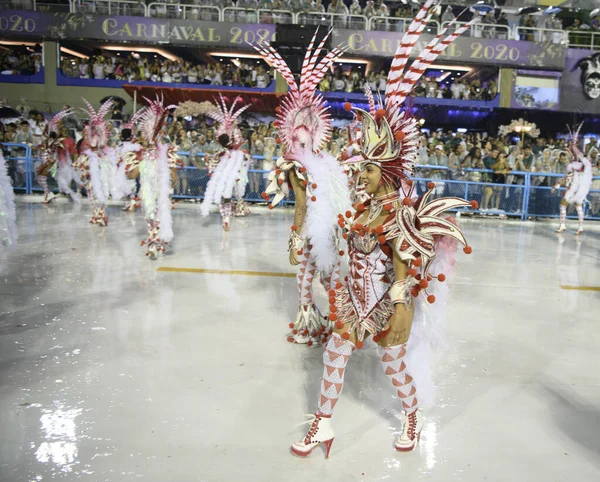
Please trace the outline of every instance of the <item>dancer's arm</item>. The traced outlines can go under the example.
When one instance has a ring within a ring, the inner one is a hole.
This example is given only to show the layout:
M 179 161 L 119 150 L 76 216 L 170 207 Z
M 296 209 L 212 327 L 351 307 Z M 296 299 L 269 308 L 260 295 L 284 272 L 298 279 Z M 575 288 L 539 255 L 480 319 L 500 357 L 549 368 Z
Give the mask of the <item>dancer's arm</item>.
M 406 343 L 409 337 L 411 328 L 414 310 L 414 306 L 410 299 L 406 302 L 399 302 L 394 305 L 394 313 L 386 325 L 382 328 L 382 332 L 389 331 L 386 336 L 382 337 L 379 343 L 380 346 L 394 346 Z M 396 281 L 406 279 L 408 275 L 408 267 L 406 263 L 402 261 L 394 249 L 393 259 L 393 263 Z
M 305 187 L 296 174 L 295 170 L 291 169 L 289 172 L 289 179 L 295 194 L 295 214 L 294 218 L 295 232 L 292 232 L 291 236 L 300 237 L 300 233 L 302 233 L 304 224 L 306 219 L 307 208 L 306 201 L 306 189 Z M 299 264 L 299 262 L 297 250 L 290 246 L 289 255 L 289 260 L 291 265 L 295 266 Z

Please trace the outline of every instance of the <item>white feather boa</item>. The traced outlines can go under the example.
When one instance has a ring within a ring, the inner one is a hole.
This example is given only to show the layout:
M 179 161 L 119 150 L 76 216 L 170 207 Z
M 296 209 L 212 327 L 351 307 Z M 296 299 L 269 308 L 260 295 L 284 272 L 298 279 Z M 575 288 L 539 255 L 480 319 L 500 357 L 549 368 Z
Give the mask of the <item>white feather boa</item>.
M 590 161 L 585 157 L 581 157 L 580 159 L 583 165 L 583 171 L 580 172 L 574 171 L 571 183 L 564 196 L 565 201 L 569 203 L 582 204 L 586 198 L 591 187 L 593 174 L 593 169 Z
M 308 197 L 307 202 L 307 215 L 303 234 L 312 244 L 311 254 L 314 256 L 317 267 L 321 272 L 330 272 L 339 260 L 338 245 L 338 235 L 337 216 L 349 209 L 352 205 L 347 175 L 334 157 L 324 152 L 317 154 L 310 153 L 302 157 L 301 162 L 307 169 L 311 179 L 318 186 L 311 191 L 316 198 L 315 203 Z
M 244 152 L 237 150 L 226 151 L 221 158 L 212 174 L 208 183 L 204 199 L 200 209 L 202 216 L 207 216 L 210 210 L 211 204 L 220 204 L 222 199 L 229 199 L 232 197 L 235 184 L 239 178 L 244 159 Z
M 419 297 L 414 300 L 415 307 L 411 331 L 407 347 L 406 364 L 408 373 L 413 377 L 418 396 L 420 407 L 426 408 L 432 406 L 435 400 L 436 387 L 432 379 L 432 350 L 445 348 L 446 314 L 446 308 L 449 292 L 448 282 L 451 278 L 455 268 L 456 260 L 457 242 L 451 238 L 443 237 L 436 244 L 436 256 L 430 268 L 430 272 L 435 276 L 443 272 L 446 276 L 446 281 L 442 283 L 435 280 L 431 283 L 428 292 L 436 297 L 435 303 L 431 304 L 426 301 L 426 295 L 422 293 Z
M 118 160 L 114 149 L 110 148 L 104 148 L 101 152 L 101 157 L 97 152 L 89 149 L 83 153 L 88 156 L 89 162 L 89 171 L 92 188 L 97 200 L 100 204 L 106 204 L 110 196 L 115 200 L 121 199 L 124 195 L 117 187 L 116 179 L 117 175 L 117 164 Z
M 157 219 L 160 223 L 159 237 L 162 241 L 169 242 L 174 238 L 173 228 L 171 198 L 171 175 L 168 156 L 168 145 L 159 143 L 155 150 L 149 151 L 140 164 L 140 193 L 142 208 L 147 219 Z
M 12 183 L 7 170 L 7 164 L 0 150 L 0 247 L 5 245 L 10 246 L 14 244 L 16 239 L 16 213 L 14 201 L 14 195 Z
M 117 167 L 115 184 L 116 190 L 121 198 L 128 197 L 135 191 L 135 180 L 128 179 L 126 172 L 126 163 L 124 159 L 125 154 L 129 152 L 138 152 L 143 148 L 140 144 L 124 141 L 118 149 L 118 167 Z

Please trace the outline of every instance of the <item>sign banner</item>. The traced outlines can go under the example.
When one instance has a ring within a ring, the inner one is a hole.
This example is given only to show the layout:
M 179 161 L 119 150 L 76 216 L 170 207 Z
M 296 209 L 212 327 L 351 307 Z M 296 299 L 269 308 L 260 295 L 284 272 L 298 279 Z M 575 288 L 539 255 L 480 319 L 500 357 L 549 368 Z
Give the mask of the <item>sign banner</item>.
M 533 42 L 477 38 L 461 36 L 447 48 L 439 58 L 446 61 L 461 62 L 472 64 L 483 64 L 512 67 L 543 68 L 547 70 L 563 70 L 567 47 L 550 42 Z M 344 43 L 349 46 L 348 52 L 356 55 L 393 57 L 403 35 L 401 32 L 363 31 L 334 29 L 333 34 L 332 45 L 338 45 Z M 422 35 L 411 55 L 412 58 L 416 57 L 433 38 L 433 35 Z
M 560 110 L 571 112 L 600 114 L 600 52 L 596 51 L 581 49 L 568 49 L 564 72 L 561 79 L 560 86 L 561 93 L 560 98 Z
M 14 36 L 57 40 L 64 39 L 76 39 L 80 38 L 105 40 L 117 42 L 121 41 L 199 46 L 217 46 L 235 48 L 248 48 L 247 42 L 252 43 L 271 42 L 275 40 L 275 24 L 241 24 L 217 22 L 173 19 L 120 16 L 108 16 L 85 14 L 31 12 L 21 11 L 0 11 L 0 35 L 10 37 Z
M 0 35 L 7 37 L 22 37 L 55 39 L 94 39 L 119 42 L 124 41 L 146 43 L 158 43 L 208 47 L 215 46 L 239 49 L 248 47 L 247 43 L 271 42 L 275 40 L 276 25 L 270 24 L 249 24 L 125 16 L 108 16 L 79 13 L 53 13 L 18 11 L 0 11 Z M 567 49 L 562 45 L 549 42 L 536 43 L 532 42 L 464 37 L 459 37 L 439 59 L 448 61 L 514 67 L 541 68 L 548 70 L 563 70 Z M 365 57 L 379 56 L 392 57 L 403 34 L 398 32 L 364 31 L 333 29 L 332 45 L 348 44 L 348 53 Z M 412 54 L 416 56 L 434 36 L 424 34 Z

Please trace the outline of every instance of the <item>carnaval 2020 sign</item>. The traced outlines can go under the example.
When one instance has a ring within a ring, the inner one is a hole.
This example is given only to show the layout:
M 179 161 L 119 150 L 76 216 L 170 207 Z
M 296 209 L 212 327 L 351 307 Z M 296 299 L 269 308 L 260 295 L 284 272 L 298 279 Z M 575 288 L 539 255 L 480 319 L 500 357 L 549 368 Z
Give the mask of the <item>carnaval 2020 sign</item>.
M 79 38 L 147 43 L 180 44 L 194 46 L 218 46 L 234 48 L 249 48 L 247 43 L 271 42 L 275 40 L 275 24 L 251 24 L 121 16 L 107 16 L 84 14 L 31 12 L 19 11 L 1 11 L 0 16 L 0 35 L 7 37 L 21 37 L 59 39 L 75 39 Z M 558 44 L 463 37 L 457 39 L 443 54 L 442 59 L 450 61 L 499 65 L 562 70 L 565 62 L 566 48 Z M 347 44 L 349 53 L 366 57 L 377 56 L 392 57 L 402 36 L 399 32 L 364 31 L 333 29 L 332 45 Z M 423 35 L 412 55 L 417 55 L 433 37 L 429 35 Z

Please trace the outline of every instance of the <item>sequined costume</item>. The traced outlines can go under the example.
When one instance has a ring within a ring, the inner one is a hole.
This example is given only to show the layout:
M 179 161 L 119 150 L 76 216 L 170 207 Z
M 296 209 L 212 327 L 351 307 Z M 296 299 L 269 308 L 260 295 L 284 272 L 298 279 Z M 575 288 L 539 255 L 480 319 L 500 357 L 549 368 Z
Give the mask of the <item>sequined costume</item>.
M 110 112 L 113 104 L 112 100 L 107 101 L 99 108 L 98 112 L 84 99 L 88 109 L 82 109 L 88 116 L 88 123 L 84 128 L 82 141 L 79 148 L 79 156 L 73 164 L 85 185 L 92 211 L 92 216 L 90 223 L 102 226 L 107 226 L 108 222 L 105 206 L 111 196 L 115 200 L 121 199 L 123 195 L 120 188 L 121 183 L 117 183 L 117 168 L 118 158 L 114 149 L 108 146 L 111 128 L 109 123 L 105 120 L 106 115 Z
M 578 139 L 581 126 L 571 134 L 570 150 L 574 160 L 566 166 L 566 177 L 555 185 L 553 189 L 559 189 L 563 184 L 566 188 L 560 206 L 560 224 L 556 232 L 562 232 L 566 231 L 566 225 L 567 207 L 572 204 L 575 204 L 579 223 L 576 234 L 579 235 L 583 233 L 583 225 L 584 217 L 583 204 L 591 188 L 593 175 L 593 167 L 590 161 L 578 148 Z
M 56 179 L 60 191 L 70 196 L 73 201 L 79 203 L 80 199 L 76 192 L 71 189 L 73 181 L 79 188 L 82 184 L 81 179 L 72 166 L 72 158 L 76 151 L 75 143 L 73 139 L 60 136 L 61 120 L 73 113 L 72 109 L 66 109 L 57 113 L 50 121 L 42 143 L 40 147 L 40 157 L 42 161 L 38 167 L 36 180 L 43 190 L 44 194 L 44 198 L 43 203 L 50 203 L 55 197 L 53 192 L 48 188 L 48 174 Z
M 205 158 L 206 164 L 210 177 L 201 208 L 202 216 L 208 216 L 212 204 L 218 205 L 222 221 L 222 226 L 225 231 L 229 231 L 231 215 L 238 216 L 244 216 L 249 214 L 249 209 L 244 203 L 243 198 L 248 182 L 248 169 L 250 158 L 248 153 L 240 149 L 243 143 L 243 137 L 237 125 L 238 117 L 252 105 L 250 103 L 236 110 L 238 98 L 228 107 L 224 98 L 220 95 L 220 101 L 216 103 L 217 110 L 206 113 L 218 123 L 215 135 L 220 142 L 224 143 L 219 151 Z M 235 205 L 231 202 L 235 196 Z
M 125 172 L 134 179 L 139 171 L 141 206 L 146 219 L 148 234 L 146 240 L 142 241 L 142 245 L 146 245 L 146 254 L 151 259 L 156 259 L 160 255 L 165 253 L 167 245 L 171 242 L 174 236 L 173 228 L 171 196 L 172 192 L 172 180 L 177 168 L 182 166 L 174 148 L 164 142 L 162 130 L 169 110 L 176 106 L 164 106 L 161 98 L 154 100 L 146 99 L 148 105 L 139 116 L 139 127 L 146 146 L 139 156 L 137 151 L 129 151 L 125 157 Z
M 346 110 L 353 110 L 361 123 L 360 154 L 347 160 L 364 170 L 359 179 L 367 184 L 379 178 L 377 188 L 369 184 L 371 199 L 354 205 L 354 209 L 339 214 L 338 223 L 348 244 L 349 276 L 329 292 L 330 318 L 335 324 L 335 331 L 327 343 L 323 357 L 324 368 L 317 410 L 308 421 L 310 428 L 303 439 L 293 444 L 290 451 L 297 456 L 306 457 L 320 444 L 324 444 L 328 456 L 335 436 L 331 418 L 343 388 L 347 364 L 354 351 L 361 348 L 369 337 L 377 344 L 382 368 L 396 390 L 404 412 L 402 432 L 393 445 L 397 451 L 414 450 L 423 426 L 423 419 L 419 409 L 433 402 L 434 391 L 428 357 L 444 325 L 447 278 L 453 269 L 458 242 L 463 244 L 465 254 L 472 252 L 461 231 L 452 218 L 444 216 L 445 211 L 477 205 L 458 198 L 441 198 L 430 201 L 436 185 L 429 183 L 427 192 L 419 198 L 410 178 L 418 157 L 419 125 L 402 110 L 402 104 L 426 69 L 454 39 L 478 20 L 478 16 L 465 26 L 457 28 L 452 24 L 432 41 L 407 69 L 407 59 L 440 0 L 427 0 L 401 41 L 388 74 L 385 104 L 378 107 L 372 101 L 368 111 L 345 105 Z
M 288 337 L 288 341 L 311 346 L 324 342 L 331 329 L 330 324 L 315 305 L 313 295 L 313 286 L 318 273 L 322 285 L 328 291 L 338 283 L 340 274 L 339 233 L 335 216 L 350 207 L 351 203 L 347 177 L 336 159 L 323 150 L 330 138 L 332 129 L 331 120 L 325 101 L 316 91 L 319 82 L 331 66 L 343 53 L 343 49 L 335 48 L 318 60 L 328 36 L 327 34 L 315 49 L 316 32 L 307 50 L 298 83 L 280 54 L 270 45 L 259 45 L 255 47 L 267 62 L 279 72 L 286 81 L 290 89 L 288 94 L 277 109 L 277 125 L 285 151 L 284 155 L 278 159 L 268 178 L 268 185 L 262 197 L 267 201 L 272 197 L 269 207 L 277 206 L 294 188 L 296 200 L 294 225 L 291 230 L 289 242 L 290 262 L 298 264 L 297 282 L 299 298 L 299 305 L 295 321 L 289 325 L 293 332 Z

